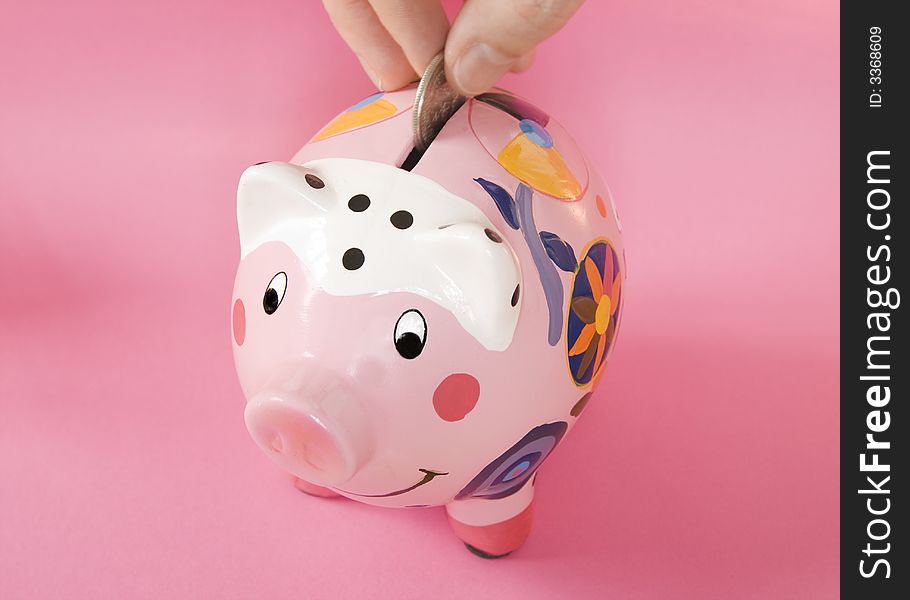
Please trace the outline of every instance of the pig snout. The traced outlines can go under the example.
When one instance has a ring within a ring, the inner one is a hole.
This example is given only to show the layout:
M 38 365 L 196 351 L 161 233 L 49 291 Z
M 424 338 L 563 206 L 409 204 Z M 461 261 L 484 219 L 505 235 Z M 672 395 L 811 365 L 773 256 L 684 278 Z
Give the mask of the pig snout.
M 302 479 L 322 486 L 336 486 L 350 479 L 368 459 L 371 449 L 371 437 L 366 417 L 357 400 L 344 392 L 336 389 L 319 394 L 281 391 L 264 391 L 252 397 L 247 404 L 244 416 L 246 425 L 255 442 L 278 465 Z

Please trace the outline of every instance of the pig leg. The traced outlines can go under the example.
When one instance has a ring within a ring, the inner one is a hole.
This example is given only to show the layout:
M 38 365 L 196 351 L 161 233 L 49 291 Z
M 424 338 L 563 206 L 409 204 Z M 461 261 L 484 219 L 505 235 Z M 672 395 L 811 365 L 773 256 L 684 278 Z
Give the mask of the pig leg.
M 501 499 L 470 498 L 462 500 L 456 500 L 446 505 L 449 523 L 455 534 L 472 553 L 483 558 L 500 558 L 519 548 L 527 538 L 532 524 L 533 504 L 533 483 L 529 482 L 516 493 Z
M 340 495 L 328 488 L 313 484 L 298 478 L 295 478 L 294 484 L 297 489 L 308 495 L 325 498 L 332 498 Z

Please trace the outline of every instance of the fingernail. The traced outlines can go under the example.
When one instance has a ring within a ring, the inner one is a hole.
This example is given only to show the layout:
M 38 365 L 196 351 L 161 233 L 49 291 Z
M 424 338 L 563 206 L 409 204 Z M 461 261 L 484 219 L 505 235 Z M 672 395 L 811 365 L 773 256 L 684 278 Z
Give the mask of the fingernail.
M 508 56 L 484 43 L 477 43 L 466 50 L 456 61 L 452 71 L 456 86 L 473 96 L 487 91 L 509 68 L 515 59 Z
M 357 57 L 365 72 L 372 81 L 378 90 L 382 91 L 382 83 L 381 78 L 378 77 L 375 72 L 363 58 L 358 55 Z

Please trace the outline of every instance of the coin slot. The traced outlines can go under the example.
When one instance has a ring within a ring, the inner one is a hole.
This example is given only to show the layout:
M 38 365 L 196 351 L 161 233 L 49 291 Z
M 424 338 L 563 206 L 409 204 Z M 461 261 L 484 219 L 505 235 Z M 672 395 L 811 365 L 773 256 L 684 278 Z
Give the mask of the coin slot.
M 544 112 L 535 106 L 520 98 L 504 91 L 495 91 L 500 88 L 494 88 L 494 91 L 489 92 L 476 96 L 475 100 L 496 108 L 510 115 L 514 118 L 520 121 L 525 120 L 532 120 L 542 127 L 545 127 L 549 121 L 549 116 Z
M 425 152 L 414 146 L 406 156 L 403 161 L 398 167 L 407 171 L 412 171 L 416 166 L 425 153 Z

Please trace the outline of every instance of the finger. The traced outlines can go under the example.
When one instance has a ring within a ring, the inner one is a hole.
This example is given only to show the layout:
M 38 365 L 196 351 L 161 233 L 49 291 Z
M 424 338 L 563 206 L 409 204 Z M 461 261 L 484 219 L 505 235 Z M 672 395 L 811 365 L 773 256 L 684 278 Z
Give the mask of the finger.
M 331 20 L 341 36 L 358 58 L 369 76 L 380 90 L 392 90 L 403 86 L 416 79 L 416 74 L 399 46 L 382 24 L 367 0 L 322 0 Z
M 397 42 L 414 71 L 419 74 L 423 72 L 433 57 L 443 49 L 449 29 L 449 22 L 439 0 L 369 0 L 374 12 L 393 39 Z
M 467 95 L 476 95 L 485 91 L 528 52 L 538 44 L 558 31 L 578 9 L 584 0 L 468 0 L 454 21 L 446 42 L 445 58 L 448 81 L 461 92 Z
M 532 49 L 532 50 L 526 53 L 514 63 L 510 68 L 510 72 L 519 73 L 526 71 L 533 63 L 536 51 Z

